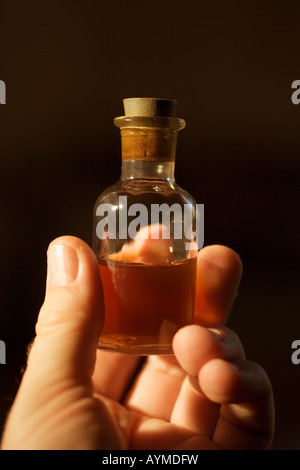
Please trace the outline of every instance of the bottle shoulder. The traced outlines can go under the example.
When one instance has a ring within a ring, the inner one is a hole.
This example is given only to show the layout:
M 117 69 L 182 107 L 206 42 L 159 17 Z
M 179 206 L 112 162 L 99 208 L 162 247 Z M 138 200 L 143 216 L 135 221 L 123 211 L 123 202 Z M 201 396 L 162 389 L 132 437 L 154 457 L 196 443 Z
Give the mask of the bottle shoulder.
M 190 203 L 194 205 L 196 204 L 196 201 L 194 197 L 184 188 L 177 183 L 174 184 L 176 185 L 174 185 L 176 189 L 186 201 L 188 203 Z
M 153 201 L 158 203 L 163 202 L 168 199 L 170 204 L 172 201 L 185 204 L 190 204 L 194 205 L 196 203 L 192 195 L 186 190 L 176 183 L 174 179 L 159 180 L 151 179 L 121 179 L 114 184 L 107 187 L 98 197 L 96 203 L 97 206 L 104 203 L 109 203 L 113 204 L 117 203 L 119 196 L 128 196 L 132 202 L 144 202 L 142 200 L 151 198 Z

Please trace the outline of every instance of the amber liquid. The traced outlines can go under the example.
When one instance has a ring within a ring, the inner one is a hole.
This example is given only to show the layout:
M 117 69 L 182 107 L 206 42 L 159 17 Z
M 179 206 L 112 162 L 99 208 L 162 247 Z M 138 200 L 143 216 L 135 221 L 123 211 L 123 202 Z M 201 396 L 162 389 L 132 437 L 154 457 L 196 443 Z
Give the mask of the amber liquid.
M 100 273 L 103 285 L 105 308 L 105 320 L 99 343 L 99 349 L 142 355 L 153 354 L 172 354 L 172 339 L 175 333 L 180 327 L 193 322 L 196 284 L 196 258 L 173 264 L 150 265 L 119 262 L 115 261 L 99 262 Z

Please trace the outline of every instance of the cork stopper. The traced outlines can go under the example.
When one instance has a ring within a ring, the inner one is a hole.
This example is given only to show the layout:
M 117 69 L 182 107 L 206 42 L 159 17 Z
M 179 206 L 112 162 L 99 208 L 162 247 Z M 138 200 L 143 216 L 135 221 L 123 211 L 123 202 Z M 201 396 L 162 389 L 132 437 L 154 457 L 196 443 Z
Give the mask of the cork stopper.
M 172 117 L 176 116 L 177 105 L 177 101 L 172 99 L 158 98 L 127 98 L 123 100 L 125 116 L 130 116 L 151 117 L 155 116 Z
M 176 117 L 177 101 L 172 99 L 156 98 L 125 98 L 123 101 L 125 116 L 116 117 L 114 120 L 115 125 L 121 129 L 122 151 L 122 161 L 137 161 L 174 162 L 175 158 L 177 136 L 178 130 L 185 128 L 185 120 Z

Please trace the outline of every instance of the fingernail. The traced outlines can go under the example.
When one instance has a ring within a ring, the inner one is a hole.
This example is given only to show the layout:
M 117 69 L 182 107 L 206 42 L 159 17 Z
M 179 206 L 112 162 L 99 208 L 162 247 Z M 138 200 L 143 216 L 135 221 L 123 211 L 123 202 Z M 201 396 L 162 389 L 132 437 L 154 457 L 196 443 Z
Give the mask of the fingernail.
M 51 244 L 48 250 L 48 268 L 47 283 L 48 287 L 59 287 L 66 286 L 72 283 L 76 280 L 78 272 L 78 259 L 76 251 L 69 246 L 64 244 Z
M 229 362 L 230 366 L 232 369 L 232 370 L 240 372 L 243 370 L 242 365 L 242 363 L 240 362 Z
M 225 332 L 220 329 L 213 327 L 207 326 L 208 330 L 212 333 L 217 340 L 221 342 L 222 341 L 225 339 Z

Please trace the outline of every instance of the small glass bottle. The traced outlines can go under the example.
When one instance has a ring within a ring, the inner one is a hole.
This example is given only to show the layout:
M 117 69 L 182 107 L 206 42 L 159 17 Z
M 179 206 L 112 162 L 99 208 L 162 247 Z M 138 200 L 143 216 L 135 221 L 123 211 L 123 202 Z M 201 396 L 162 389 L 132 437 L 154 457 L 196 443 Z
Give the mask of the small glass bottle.
M 125 116 L 115 118 L 114 123 L 121 131 L 122 153 L 122 169 L 120 181 L 103 191 L 95 203 L 94 214 L 93 247 L 98 260 L 104 295 L 105 311 L 105 321 L 99 341 L 99 349 L 139 355 L 160 354 L 172 354 L 172 339 L 178 328 L 193 322 L 196 284 L 196 272 L 198 245 L 197 236 L 197 206 L 191 195 L 176 184 L 174 178 L 175 156 L 178 130 L 185 128 L 185 121 L 175 117 L 177 101 L 152 98 L 129 98 L 123 100 Z

